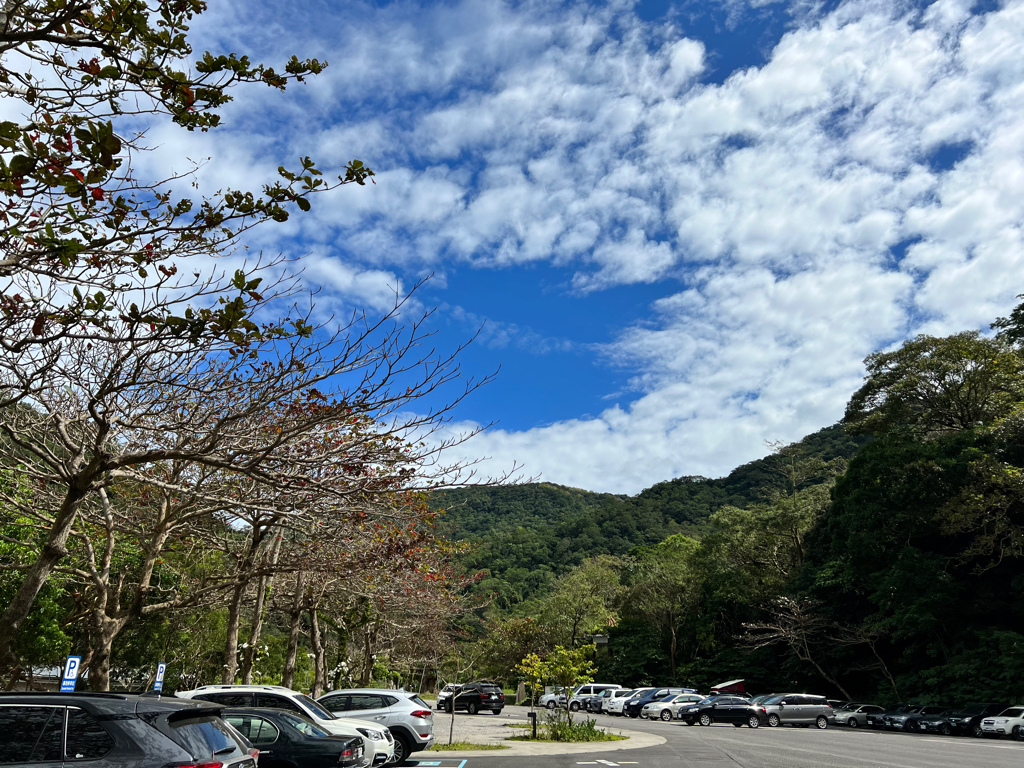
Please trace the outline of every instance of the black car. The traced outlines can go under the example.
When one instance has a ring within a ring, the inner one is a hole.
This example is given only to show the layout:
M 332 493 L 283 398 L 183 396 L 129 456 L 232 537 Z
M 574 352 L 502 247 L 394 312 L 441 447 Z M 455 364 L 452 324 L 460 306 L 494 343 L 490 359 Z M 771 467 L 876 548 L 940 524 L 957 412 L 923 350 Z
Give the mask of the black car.
M 879 729 L 890 727 L 894 717 L 905 715 L 915 708 L 915 705 L 903 703 L 889 709 L 881 713 L 872 713 L 867 716 L 867 725 L 872 728 Z
M 951 713 L 949 707 L 938 705 L 928 705 L 917 708 L 909 713 L 902 721 L 902 729 L 909 732 L 918 732 L 922 730 L 920 725 L 923 720 L 939 715 L 947 714 Z
M 161 768 L 180 765 L 213 764 L 227 768 L 256 768 L 257 751 L 219 717 L 222 707 L 165 697 L 107 693 L 1 693 L 0 698 L 0 732 L 4 746 L 0 751 L 0 765 L 39 768 L 59 768 L 79 762 L 92 768 L 110 768 L 130 765 L 134 768 Z
M 495 715 L 500 714 L 505 704 L 505 698 L 502 689 L 495 684 L 484 682 L 474 682 L 463 685 L 446 703 L 446 712 L 464 710 L 469 714 L 475 714 L 483 710 L 491 710 Z
M 629 717 L 638 718 L 644 706 L 652 701 L 660 700 L 671 694 L 694 693 L 694 689 L 684 688 L 651 688 L 642 695 L 631 698 L 624 703 L 623 707 L 622 714 Z
M 224 709 L 220 716 L 250 741 L 259 751 L 259 768 L 361 768 L 369 763 L 364 753 L 362 738 L 331 735 L 310 720 L 294 713 L 281 710 L 254 709 Z
M 954 728 L 950 721 L 950 716 L 955 713 L 951 710 L 944 710 L 946 711 L 925 716 L 920 719 L 917 724 L 917 731 L 924 733 L 935 733 L 947 736 L 953 734 Z
M 710 697 L 690 708 L 681 708 L 680 713 L 685 709 L 686 713 L 683 719 L 690 724 L 696 724 L 707 726 L 717 723 L 730 723 L 737 727 L 745 725 L 752 728 L 756 728 L 766 723 L 766 712 L 763 706 L 751 704 L 749 700 L 736 696 L 722 695 L 714 697 Z
M 997 715 L 1010 706 L 1009 704 L 979 703 L 971 703 L 962 709 L 950 715 L 948 719 L 953 732 L 964 735 L 971 735 L 977 737 L 982 737 L 981 721 L 986 717 Z

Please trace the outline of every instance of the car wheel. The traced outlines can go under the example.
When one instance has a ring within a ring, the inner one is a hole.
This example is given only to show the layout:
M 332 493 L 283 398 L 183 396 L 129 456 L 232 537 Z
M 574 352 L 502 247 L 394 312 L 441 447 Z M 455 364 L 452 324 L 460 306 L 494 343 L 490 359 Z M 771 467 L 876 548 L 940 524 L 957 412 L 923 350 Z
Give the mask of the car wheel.
M 452 701 L 448 701 L 445 706 L 445 709 L 447 713 L 452 714 L 454 711 L 454 704 Z
M 467 713 L 471 715 L 477 714 L 478 706 L 476 702 L 471 701 L 467 705 Z
M 758 716 L 754 715 L 749 715 L 747 723 L 748 727 L 753 728 L 758 728 L 760 725 L 760 720 Z
M 848 727 L 852 728 L 856 728 L 859 727 L 859 723 L 855 717 L 851 717 L 848 721 Z
M 570 711 L 574 712 L 578 711 L 580 707 L 578 702 L 572 702 L 569 706 Z
M 492 713 L 495 715 L 500 715 L 502 711 L 501 709 L 492 709 Z
M 666 709 L 661 712 L 660 717 L 661 720 L 667 722 L 672 720 L 672 714 L 670 710 Z
M 780 726 L 781 722 L 778 714 L 773 713 L 768 716 L 768 725 L 771 727 L 776 727 Z
M 546 705 L 546 709 L 552 710 L 556 707 L 556 703 L 553 701 L 548 701 Z
M 971 727 L 972 736 L 980 738 L 984 736 L 984 733 L 981 726 L 980 721 Z
M 399 766 L 404 764 L 411 753 L 411 746 L 407 737 L 397 733 L 394 736 L 394 758 L 393 765 Z
M 913 732 L 917 730 L 917 724 L 913 721 L 908 720 L 904 722 L 903 730 L 909 732 Z
M 828 718 L 824 716 L 818 716 L 816 719 L 815 724 L 817 728 L 823 730 L 828 727 Z
M 710 726 L 712 719 L 709 713 L 702 713 L 699 718 L 699 722 L 701 726 Z
M 951 726 L 947 723 L 943 723 L 939 728 L 940 734 L 944 736 L 949 736 L 952 734 L 952 730 Z

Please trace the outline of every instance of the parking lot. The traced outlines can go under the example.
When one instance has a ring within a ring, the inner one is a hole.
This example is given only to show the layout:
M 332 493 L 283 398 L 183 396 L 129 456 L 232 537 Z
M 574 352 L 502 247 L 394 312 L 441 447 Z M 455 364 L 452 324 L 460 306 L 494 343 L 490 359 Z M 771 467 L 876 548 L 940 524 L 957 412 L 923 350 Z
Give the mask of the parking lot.
M 1024 742 L 962 737 L 947 737 L 831 727 L 824 731 L 789 727 L 749 729 L 723 725 L 704 727 L 601 716 L 596 718 L 599 725 L 664 737 L 665 742 L 636 749 L 602 749 L 603 745 L 587 745 L 592 751 L 581 753 L 513 756 L 506 753 L 467 756 L 456 753 L 418 753 L 410 764 L 436 768 L 509 768 L 526 765 L 558 768 L 634 766 L 638 768 L 835 768 L 1020 768 L 1024 755 Z M 456 714 L 456 731 L 466 737 L 489 740 L 484 733 L 503 735 L 501 722 L 526 722 L 526 708 L 507 706 L 502 716 Z M 448 716 L 439 713 L 434 722 L 439 739 L 447 736 Z

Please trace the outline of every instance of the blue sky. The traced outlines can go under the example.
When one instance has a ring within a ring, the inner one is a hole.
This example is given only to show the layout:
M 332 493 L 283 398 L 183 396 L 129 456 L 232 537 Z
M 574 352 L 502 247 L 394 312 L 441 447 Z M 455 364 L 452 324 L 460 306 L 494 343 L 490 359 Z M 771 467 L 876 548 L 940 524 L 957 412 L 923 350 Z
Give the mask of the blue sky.
M 385 310 L 394 293 L 432 274 L 415 296 L 416 308 L 430 309 L 438 347 L 450 349 L 481 331 L 461 360 L 467 375 L 500 374 L 456 411 L 453 431 L 498 422 L 460 449 L 495 474 L 519 461 L 529 476 L 595 490 L 629 493 L 684 473 L 718 476 L 766 452 L 765 441 L 793 440 L 836 421 L 863 376 L 863 357 L 914 335 L 983 327 L 1012 307 L 1022 288 L 1024 193 L 1024 6 L 1020 3 L 766 2 L 578 3 L 457 0 L 447 3 L 218 0 L 195 29 L 205 48 L 240 51 L 272 63 L 294 53 L 329 60 L 325 74 L 281 97 L 250 88 L 227 110 L 225 127 L 205 137 L 157 126 L 149 136 L 162 150 L 140 161 L 174 167 L 174 158 L 211 157 L 200 173 L 200 184 L 258 186 L 282 162 L 309 153 L 325 168 L 359 157 L 378 171 L 377 185 L 319 197 L 311 213 L 253 234 L 251 248 L 302 257 L 322 311 Z

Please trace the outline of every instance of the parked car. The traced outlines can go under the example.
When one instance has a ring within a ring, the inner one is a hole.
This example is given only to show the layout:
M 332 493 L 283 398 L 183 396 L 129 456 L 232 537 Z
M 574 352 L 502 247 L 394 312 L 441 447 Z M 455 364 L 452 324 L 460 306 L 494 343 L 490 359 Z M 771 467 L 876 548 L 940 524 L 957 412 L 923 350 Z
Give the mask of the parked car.
M 594 713 L 601 713 L 607 700 L 618 693 L 627 691 L 629 689 L 615 688 L 609 688 L 587 698 L 584 702 L 584 708 L 587 712 Z
M 662 699 L 670 694 L 692 693 L 696 693 L 695 689 L 681 688 L 651 688 L 641 695 L 632 697 L 625 702 L 622 710 L 622 714 L 632 718 L 636 718 L 640 717 L 642 710 L 648 703 Z
M 936 733 L 947 736 L 952 734 L 954 730 L 949 718 L 954 712 L 950 709 L 943 712 L 925 716 L 920 719 L 918 723 L 918 730 L 923 733 Z
M 842 708 L 837 710 L 833 708 L 833 718 L 835 723 L 853 728 L 863 727 L 868 725 L 868 716 L 875 715 L 881 716 L 884 712 L 884 708 L 878 705 L 864 704 L 849 702 Z
M 658 719 L 668 722 L 675 718 L 681 706 L 688 704 L 695 704 L 703 701 L 705 697 L 695 693 L 681 693 L 677 694 L 671 694 L 663 698 L 650 701 L 642 707 L 640 717 L 650 719 Z
M 734 697 L 728 694 L 720 694 L 706 697 L 700 701 L 681 705 L 678 710 L 675 718 L 689 725 L 697 725 L 697 710 L 702 706 L 706 704 L 712 704 L 723 698 L 742 698 L 740 697 Z
M 439 712 L 445 709 L 447 700 L 456 692 L 460 689 L 459 685 L 450 683 L 445 685 L 438 693 L 436 703 L 436 708 Z
M 709 726 L 715 723 L 729 723 L 741 728 L 744 724 L 751 728 L 756 728 L 767 723 L 767 714 L 763 706 L 751 704 L 749 700 L 743 697 L 728 695 L 720 695 L 708 698 L 692 707 L 687 714 L 687 718 L 692 718 L 691 723 L 696 723 L 703 726 Z
M 961 710 L 950 715 L 948 719 L 954 733 L 979 737 L 983 735 L 981 724 L 983 719 L 987 717 L 993 717 L 1008 708 L 1009 704 L 989 703 L 971 703 Z
M 505 697 L 501 688 L 494 683 L 482 682 L 473 682 L 464 685 L 447 701 L 445 710 L 449 712 L 463 710 L 472 715 L 484 710 L 489 710 L 496 715 L 500 714 L 505 705 Z
M 637 688 L 628 691 L 620 696 L 613 696 L 605 704 L 607 714 L 618 716 L 622 715 L 625 704 L 634 697 L 642 695 L 646 692 L 652 690 L 651 688 Z
M 1020 705 L 1008 708 L 995 717 L 985 718 L 981 721 L 981 726 L 984 736 L 1010 736 L 1015 739 L 1021 738 L 1021 732 L 1024 725 L 1024 706 Z
M 170 698 L 111 693 L 0 693 L 0 732 L 3 746 L 0 750 L 0 765 L 23 768 L 31 763 L 41 767 L 82 764 L 94 768 L 131 765 L 135 768 L 162 768 L 168 765 L 202 764 L 236 768 L 256 768 L 257 750 L 220 718 L 221 708 L 202 703 L 181 701 Z
M 289 711 L 270 709 L 229 709 L 222 710 L 221 717 L 249 740 L 259 751 L 259 768 L 293 768 L 298 765 L 304 768 L 364 768 L 370 761 L 365 754 L 363 740 L 357 736 L 333 736 L 307 718 Z
M 577 687 L 570 695 L 568 701 L 568 706 L 571 711 L 579 711 L 583 705 L 583 699 L 588 698 L 601 692 L 608 689 L 617 689 L 620 687 L 615 684 L 595 683 L 586 684 Z
M 944 706 L 936 705 L 927 705 L 912 709 L 912 710 L 904 715 L 896 717 L 894 727 L 899 727 L 900 717 L 902 720 L 902 729 L 909 732 L 918 732 L 920 729 L 920 723 L 924 718 L 949 712 L 949 708 Z
M 208 701 L 234 708 L 268 708 L 289 711 L 302 715 L 333 735 L 362 737 L 364 741 L 364 753 L 372 760 L 371 765 L 380 766 L 393 761 L 393 739 L 387 727 L 371 721 L 338 718 L 310 697 L 285 687 L 274 685 L 247 685 L 223 684 L 203 686 L 190 691 L 179 691 L 175 695 L 182 698 Z
M 560 705 L 564 705 L 565 698 L 564 688 L 560 687 L 555 687 L 554 689 L 541 695 L 537 702 L 537 706 L 549 709 L 554 709 Z
M 767 700 L 760 705 L 765 709 L 767 722 L 769 726 L 775 727 L 787 724 L 805 726 L 814 725 L 820 729 L 826 729 L 833 718 L 833 710 L 824 696 L 791 693 L 777 696 Z
M 366 721 L 373 721 L 388 728 L 394 740 L 394 764 L 401 765 L 413 753 L 429 749 L 434 741 L 432 713 L 429 706 L 415 693 L 388 689 L 347 689 L 327 693 L 316 700 L 337 717 L 356 718 Z

